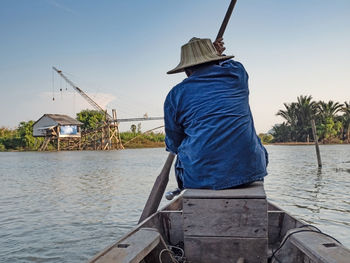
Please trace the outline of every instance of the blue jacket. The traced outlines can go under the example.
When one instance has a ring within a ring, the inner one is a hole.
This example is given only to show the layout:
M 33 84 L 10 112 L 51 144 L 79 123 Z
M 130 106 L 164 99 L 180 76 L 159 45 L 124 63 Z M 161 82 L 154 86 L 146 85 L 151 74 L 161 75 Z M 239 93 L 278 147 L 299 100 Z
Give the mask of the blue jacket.
M 177 154 L 176 169 L 176 174 L 180 187 L 191 188 L 224 189 L 262 179 L 267 175 L 266 168 L 268 163 L 266 150 L 262 145 L 256 134 L 249 105 L 248 75 L 241 63 L 231 60 L 226 60 L 217 64 L 203 67 L 174 87 L 167 96 L 164 105 L 164 113 L 167 151 Z

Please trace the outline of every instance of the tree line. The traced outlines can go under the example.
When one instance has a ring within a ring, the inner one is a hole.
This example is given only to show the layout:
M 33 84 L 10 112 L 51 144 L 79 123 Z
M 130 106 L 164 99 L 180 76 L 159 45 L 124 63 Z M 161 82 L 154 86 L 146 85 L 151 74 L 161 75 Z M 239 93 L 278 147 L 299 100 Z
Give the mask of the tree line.
M 25 122 L 21 122 L 16 129 L 11 129 L 3 127 L 0 128 L 0 151 L 13 150 L 37 150 L 44 139 L 41 138 L 35 139 L 32 134 L 33 134 L 33 127 L 34 121 L 31 121 Z
M 264 143 L 279 142 L 308 142 L 313 140 L 311 124 L 311 120 L 314 119 L 316 124 L 318 138 L 323 143 L 350 143 L 350 102 L 339 103 L 331 100 L 327 102 L 323 101 L 314 101 L 311 96 L 298 96 L 296 102 L 288 103 L 284 103 L 284 108 L 278 111 L 276 115 L 280 116 L 284 119 L 283 123 L 274 125 L 271 131 L 266 134 L 258 134 Z M 13 150 L 38 150 L 44 139 L 41 137 L 37 138 L 33 137 L 33 125 L 35 122 L 31 120 L 27 122 L 20 122 L 16 129 L 11 129 L 0 126 L 0 151 Z M 105 114 L 94 110 L 83 110 L 77 114 L 76 119 L 83 123 L 82 130 L 88 130 L 95 129 L 105 121 Z M 124 143 L 136 137 L 140 137 L 141 131 L 141 124 L 136 125 L 132 124 L 129 132 L 121 133 L 121 138 Z M 164 142 L 165 135 L 157 133 L 149 133 L 142 136 L 141 140 L 146 140 L 156 142 Z
M 0 126 L 0 151 L 16 150 L 21 151 L 34 151 L 39 149 L 44 140 L 44 137 L 33 137 L 33 128 L 34 120 L 20 122 L 16 129 L 11 129 Z M 154 145 L 149 142 L 154 142 L 159 144 L 165 141 L 165 135 L 161 133 L 152 133 L 142 134 L 141 129 L 141 124 L 136 125 L 132 124 L 129 131 L 121 133 L 121 139 L 123 144 L 132 139 L 136 138 L 133 142 L 132 146 L 136 145 L 138 147 Z M 81 127 L 82 131 L 90 131 L 104 125 L 106 119 L 104 114 L 98 111 L 85 109 L 76 114 L 76 119 L 83 123 Z M 53 145 L 49 145 L 47 150 L 54 150 Z
M 302 95 L 298 97 L 296 102 L 288 103 L 284 103 L 284 108 L 278 111 L 276 115 L 280 116 L 284 119 L 283 123 L 274 125 L 269 134 L 261 135 L 262 140 L 266 142 L 306 142 L 313 141 L 313 137 L 311 124 L 311 120 L 314 119 L 316 124 L 317 134 L 320 142 L 325 143 L 350 143 L 350 102 L 339 103 L 331 100 L 327 101 L 314 101 L 311 95 L 307 96 Z

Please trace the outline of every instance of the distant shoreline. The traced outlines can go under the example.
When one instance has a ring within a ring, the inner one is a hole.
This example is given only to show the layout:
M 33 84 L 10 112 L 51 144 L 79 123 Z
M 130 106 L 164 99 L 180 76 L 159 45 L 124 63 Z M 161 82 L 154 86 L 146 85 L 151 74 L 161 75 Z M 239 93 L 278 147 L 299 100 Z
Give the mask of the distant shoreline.
M 125 144 L 123 149 L 133 149 L 152 148 L 165 148 L 165 142 L 142 141 L 137 140 L 133 141 L 135 142 Z M 262 145 L 288 146 L 313 146 L 315 142 L 283 142 L 280 142 L 276 143 L 266 143 Z M 0 151 L 1 152 L 39 152 L 35 150 L 20 150 L 16 149 L 18 150 L 10 150 Z M 322 144 L 324 143 L 318 143 L 321 145 L 350 145 L 350 143 L 328 143 Z M 74 151 L 95 151 L 95 150 L 71 150 Z M 49 150 L 47 151 L 43 151 L 46 152 L 56 152 L 56 150 Z M 101 150 L 97 150 L 96 151 L 100 151 Z
M 148 148 L 165 148 L 165 143 L 163 142 L 156 142 L 149 141 L 145 142 L 139 142 L 131 143 L 124 145 L 124 148 L 127 149 L 131 149 Z
M 296 146 L 309 145 L 313 145 L 316 143 L 312 142 L 278 142 L 274 143 L 267 143 L 263 145 L 273 145 L 290 146 Z M 323 143 L 319 142 L 319 145 L 347 145 L 350 143 Z

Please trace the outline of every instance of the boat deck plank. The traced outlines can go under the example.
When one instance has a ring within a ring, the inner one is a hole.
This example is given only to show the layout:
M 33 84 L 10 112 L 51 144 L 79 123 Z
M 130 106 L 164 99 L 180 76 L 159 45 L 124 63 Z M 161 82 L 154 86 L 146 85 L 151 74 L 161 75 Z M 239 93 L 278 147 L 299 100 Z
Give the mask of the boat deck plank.
M 295 234 L 291 236 L 291 242 L 309 258 L 311 262 L 322 263 L 350 263 L 350 250 L 346 248 L 331 238 L 325 235 L 319 233 L 313 232 L 301 232 Z
M 215 191 L 206 189 L 188 189 L 184 192 L 183 197 L 185 199 L 208 199 L 209 195 L 211 199 L 266 199 L 266 194 L 263 186 L 263 182 L 255 182 L 248 186 L 247 186 L 230 189 L 220 190 Z

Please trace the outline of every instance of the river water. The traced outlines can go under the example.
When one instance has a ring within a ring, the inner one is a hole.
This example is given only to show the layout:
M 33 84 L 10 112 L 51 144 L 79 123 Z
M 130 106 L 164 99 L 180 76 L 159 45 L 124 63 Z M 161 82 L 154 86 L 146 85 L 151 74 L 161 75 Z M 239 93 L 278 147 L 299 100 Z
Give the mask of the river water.
M 0 153 L 0 262 L 85 262 L 95 254 L 118 239 L 136 224 L 154 181 L 166 160 L 167 154 L 163 149 L 139 149 L 135 150 L 112 151 L 56 152 L 49 153 L 29 152 L 20 152 Z M 321 146 L 323 166 L 322 170 L 317 169 L 315 151 L 313 146 L 272 146 L 266 146 L 270 156 L 269 173 L 265 181 L 265 189 L 270 200 L 295 216 L 318 227 L 323 231 L 337 238 L 345 245 L 350 247 L 350 145 L 331 145 Z M 173 190 L 176 186 L 173 171 L 168 188 Z

